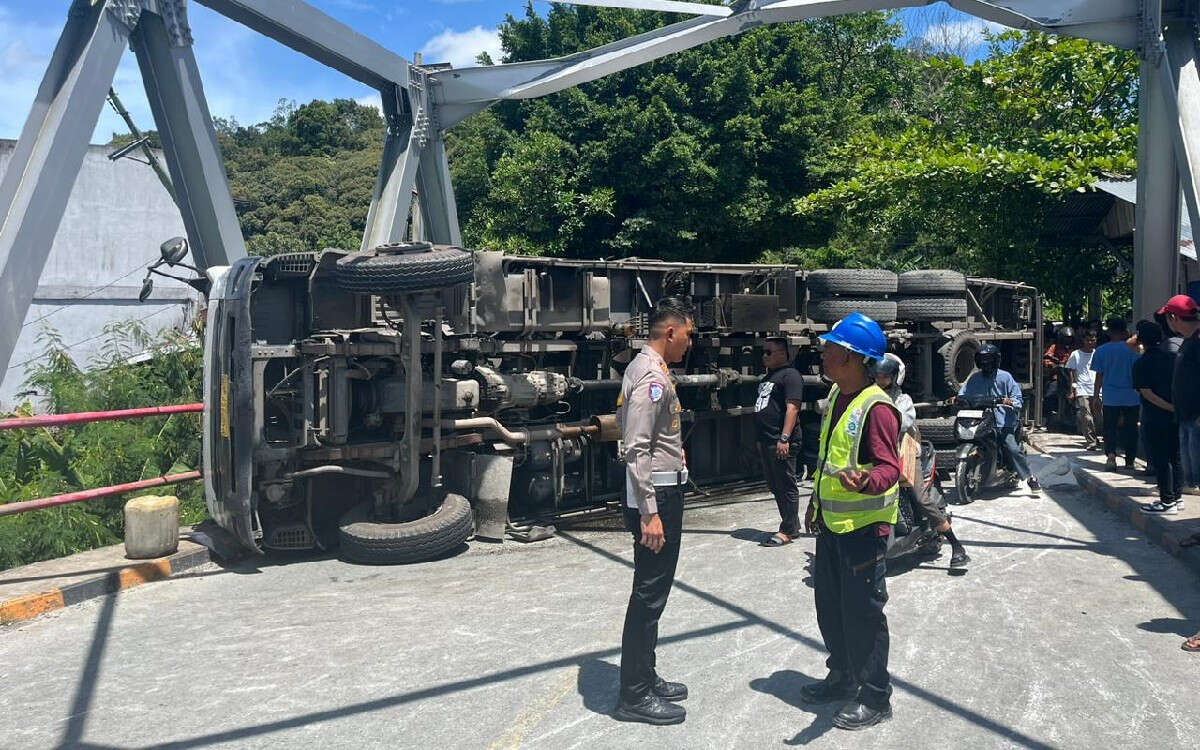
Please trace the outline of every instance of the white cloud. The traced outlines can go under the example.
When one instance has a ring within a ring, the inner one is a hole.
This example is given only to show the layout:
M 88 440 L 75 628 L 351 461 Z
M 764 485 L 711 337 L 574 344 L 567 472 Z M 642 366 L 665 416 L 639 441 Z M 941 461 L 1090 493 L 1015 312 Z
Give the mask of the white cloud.
M 951 21 L 929 25 L 921 36 L 922 40 L 931 45 L 938 47 L 949 45 L 971 48 L 986 42 L 984 32 L 998 33 L 1009 28 L 998 23 L 978 19 Z
M 382 106 L 381 96 L 378 92 L 370 94 L 354 99 L 359 105 L 372 107 L 382 114 L 383 113 Z
M 488 29 L 480 25 L 462 32 L 446 29 L 429 40 L 421 50 L 425 63 L 449 62 L 456 68 L 475 66 L 475 57 L 481 52 L 486 51 L 494 61 L 499 61 L 502 53 L 498 29 Z

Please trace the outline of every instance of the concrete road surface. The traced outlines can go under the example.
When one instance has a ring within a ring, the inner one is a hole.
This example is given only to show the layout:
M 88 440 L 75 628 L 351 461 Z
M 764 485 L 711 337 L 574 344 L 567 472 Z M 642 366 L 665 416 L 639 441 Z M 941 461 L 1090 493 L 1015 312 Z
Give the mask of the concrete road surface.
M 600 524 L 569 531 L 556 540 L 489 553 L 480 546 L 451 559 L 405 567 L 363 567 L 325 558 L 227 570 L 211 567 L 191 577 L 145 586 L 0 631 L 0 747 L 459 748 L 753 748 L 811 744 L 830 748 L 1195 747 L 1200 733 L 1200 655 L 1180 651 L 1181 638 L 1200 627 L 1200 586 L 1174 559 L 1143 541 L 1063 476 L 1042 498 L 1017 493 L 958 508 L 955 525 L 974 559 L 968 574 L 951 576 L 942 557 L 889 578 L 895 719 L 864 733 L 848 733 L 831 726 L 833 706 L 810 709 L 798 703 L 798 687 L 825 672 L 806 568 L 814 543 L 807 538 L 781 550 L 760 548 L 756 531 L 778 523 L 771 502 L 733 502 L 688 510 L 678 581 L 663 622 L 659 650 L 660 672 L 691 687 L 686 724 L 662 728 L 617 723 L 607 715 L 615 702 L 620 625 L 631 579 L 629 536 Z

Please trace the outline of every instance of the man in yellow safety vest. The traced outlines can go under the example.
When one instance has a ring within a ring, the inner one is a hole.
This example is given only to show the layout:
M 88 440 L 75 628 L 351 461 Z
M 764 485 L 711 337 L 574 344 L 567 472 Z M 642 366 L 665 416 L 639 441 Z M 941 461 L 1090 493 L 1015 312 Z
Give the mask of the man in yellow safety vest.
M 887 600 L 885 577 L 887 543 L 896 519 L 900 469 L 898 442 L 900 415 L 888 395 L 873 382 L 873 365 L 885 355 L 886 338 L 878 323 L 859 313 L 851 313 L 823 336 L 822 364 L 826 374 L 834 383 L 821 428 L 819 460 L 805 526 L 817 534 L 813 574 L 818 624 L 829 655 L 827 678 L 801 687 L 801 699 L 808 703 L 846 702 L 832 721 L 842 729 L 864 729 L 891 717 L 891 685 L 887 669 L 889 634 L 883 610 Z

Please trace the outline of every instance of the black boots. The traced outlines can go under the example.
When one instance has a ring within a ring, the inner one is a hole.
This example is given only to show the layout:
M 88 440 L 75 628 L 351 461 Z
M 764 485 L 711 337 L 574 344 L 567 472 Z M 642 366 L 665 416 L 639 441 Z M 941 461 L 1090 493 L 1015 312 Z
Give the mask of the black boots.
M 617 720 L 639 722 L 657 725 L 666 725 L 682 723 L 686 715 L 685 709 L 673 703 L 684 700 L 688 697 L 688 691 L 685 684 L 677 682 L 668 682 L 656 675 L 650 694 L 635 702 L 620 700 L 613 715 Z
M 854 730 L 865 729 L 892 717 L 890 703 L 881 710 L 870 708 L 858 700 L 858 688 L 844 673 L 831 672 L 825 679 L 805 685 L 800 690 L 801 701 L 808 704 L 819 704 L 837 701 L 848 701 L 833 718 L 833 724 L 841 729 Z
M 622 721 L 638 722 L 656 725 L 667 725 L 683 723 L 686 713 L 683 707 L 670 702 L 654 694 L 650 694 L 636 702 L 620 701 L 612 717 Z
M 949 564 L 950 568 L 963 568 L 970 562 L 970 558 L 964 549 L 961 546 L 955 549 L 954 548 Z
M 656 680 L 651 689 L 653 695 L 667 701 L 675 702 L 685 700 L 688 696 L 688 691 L 685 684 L 677 682 L 668 682 L 657 676 Z
M 891 718 L 892 714 L 890 704 L 885 705 L 880 711 L 854 700 L 846 704 L 833 718 L 832 723 L 839 728 L 847 730 L 861 730 L 869 727 Z
M 831 672 L 824 680 L 804 685 L 800 690 L 800 697 L 803 702 L 809 704 L 820 704 L 838 701 L 845 701 L 856 697 L 858 691 L 856 685 L 843 673 Z

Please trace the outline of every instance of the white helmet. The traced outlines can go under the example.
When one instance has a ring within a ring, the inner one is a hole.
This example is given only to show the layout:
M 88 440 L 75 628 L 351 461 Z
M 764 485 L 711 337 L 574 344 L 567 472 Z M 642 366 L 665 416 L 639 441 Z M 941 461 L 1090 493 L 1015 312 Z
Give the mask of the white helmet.
M 899 388 L 903 385 L 905 377 L 906 369 L 902 359 L 894 353 L 888 352 L 884 356 L 876 365 L 875 370 L 876 374 L 882 374 L 891 377 L 893 387 Z

